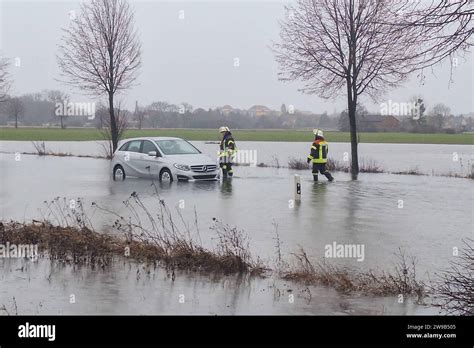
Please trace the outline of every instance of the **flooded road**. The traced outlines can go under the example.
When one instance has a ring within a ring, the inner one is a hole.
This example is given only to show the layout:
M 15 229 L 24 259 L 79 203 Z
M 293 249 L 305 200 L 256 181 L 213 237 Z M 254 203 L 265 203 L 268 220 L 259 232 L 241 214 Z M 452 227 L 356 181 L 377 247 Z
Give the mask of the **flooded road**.
M 351 181 L 348 173 L 335 173 L 336 182 L 313 184 L 310 173 L 285 169 L 237 167 L 235 179 L 225 182 L 176 183 L 159 185 L 159 195 L 169 206 L 177 208 L 189 222 L 194 220 L 194 208 L 197 212 L 203 242 L 210 242 L 213 233 L 207 231 L 214 218 L 245 231 L 250 236 L 252 252 L 264 258 L 272 258 L 275 254 L 274 242 L 275 228 L 273 224 L 277 224 L 284 254 L 295 252 L 302 244 L 312 257 L 319 259 L 324 256 L 324 246 L 335 241 L 339 243 L 365 244 L 366 258 L 356 266 L 386 266 L 390 261 L 390 254 L 402 247 L 422 261 L 419 269 L 423 271 L 445 264 L 452 253 L 452 248 L 460 243 L 461 239 L 472 235 L 473 211 L 473 181 L 468 179 L 380 174 L 361 174 L 358 181 Z M 40 211 L 44 206 L 44 201 L 56 197 L 83 198 L 96 228 L 106 227 L 114 222 L 110 217 L 96 211 L 90 204 L 95 202 L 121 214 L 128 214 L 122 202 L 136 191 L 145 203 L 152 205 L 157 201 L 150 180 L 130 178 L 121 183 L 110 180 L 108 161 L 99 159 L 23 156 L 22 161 L 5 163 L 7 155 L 2 155 L 0 217 L 4 220 L 12 219 L 22 221 L 42 217 Z M 295 173 L 302 174 L 302 203 L 292 205 L 293 193 L 293 177 Z
M 292 254 L 302 246 L 312 260 L 325 260 L 325 246 L 334 243 L 365 245 L 364 260 L 333 258 L 328 262 L 363 270 L 371 269 L 390 271 L 396 261 L 396 254 L 400 248 L 417 259 L 417 277 L 425 280 L 446 267 L 453 258 L 453 247 L 462 248 L 462 239 L 473 236 L 474 203 L 474 185 L 472 180 L 443 177 L 381 174 L 361 174 L 358 181 L 351 181 L 348 173 L 335 173 L 336 182 L 313 184 L 310 171 L 295 171 L 283 168 L 236 167 L 236 178 L 225 182 L 177 183 L 158 185 L 159 196 L 171 207 L 176 207 L 187 221 L 193 222 L 196 209 L 203 245 L 212 246 L 214 235 L 210 228 L 214 218 L 245 231 L 249 238 L 251 253 L 272 265 L 276 256 L 276 225 L 283 255 L 290 262 Z M 287 295 L 281 296 L 290 287 L 294 293 L 305 290 L 304 286 L 266 279 L 243 280 L 230 277 L 213 280 L 207 275 L 188 274 L 180 276 L 173 282 L 160 270 L 155 270 L 149 277 L 143 269 L 137 281 L 137 265 L 117 264 L 109 271 L 73 270 L 68 267 L 57 269 L 48 281 L 51 265 L 44 261 L 29 265 L 25 271 L 11 260 L 0 260 L 0 305 L 9 303 L 14 295 L 24 313 L 34 313 L 41 302 L 38 313 L 73 313 L 224 314 L 382 314 L 424 313 L 435 309 L 397 304 L 394 298 L 345 297 L 331 289 L 311 288 L 312 300 L 307 302 L 302 291 L 302 300 L 289 306 Z M 0 219 L 24 221 L 42 217 L 43 202 L 58 197 L 83 198 L 96 230 L 109 229 L 114 220 L 89 205 L 92 201 L 122 214 L 128 213 L 122 202 L 136 191 L 144 202 L 152 206 L 156 200 L 151 181 L 143 179 L 128 179 L 123 182 L 113 182 L 110 177 L 109 160 L 67 157 L 44 157 L 24 155 L 16 162 L 13 154 L 0 154 Z M 293 204 L 293 174 L 302 174 L 302 200 L 300 204 Z M 176 300 L 181 293 L 194 299 L 184 306 Z M 82 301 L 71 307 L 68 298 L 72 292 Z M 465 159 L 472 155 L 467 149 L 459 148 Z M 216 145 L 202 145 L 208 150 Z M 447 157 L 452 150 L 443 149 Z
M 413 144 L 386 144 L 360 143 L 359 148 L 359 155 L 361 160 L 376 161 L 385 172 L 406 171 L 416 169 L 421 173 L 435 175 L 457 174 L 464 175 L 473 171 L 474 159 L 474 146 L 470 145 Z M 238 142 L 239 151 L 247 151 L 255 154 L 257 163 L 262 163 L 274 165 L 277 159 L 281 166 L 287 166 L 289 158 L 305 159 L 310 149 L 310 144 L 303 142 Z M 69 142 L 49 141 L 46 143 L 46 149 L 53 152 L 71 153 L 77 155 L 90 155 L 95 156 L 104 155 L 100 141 Z M 329 138 L 330 146 L 329 158 L 343 163 L 349 160 L 350 148 L 350 143 L 332 143 Z M 0 141 L 0 152 L 36 152 L 32 142 L 6 141 Z M 199 141 L 191 142 L 205 153 L 215 157 L 219 145 Z

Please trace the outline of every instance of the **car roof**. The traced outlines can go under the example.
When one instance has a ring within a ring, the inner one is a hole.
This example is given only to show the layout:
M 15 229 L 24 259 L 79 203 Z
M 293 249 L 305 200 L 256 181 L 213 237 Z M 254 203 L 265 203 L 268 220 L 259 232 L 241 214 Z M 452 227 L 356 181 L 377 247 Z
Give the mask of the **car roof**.
M 123 139 L 119 142 L 124 143 L 129 141 L 138 140 L 150 140 L 154 141 L 165 140 L 183 140 L 182 138 L 174 137 L 136 137 L 134 138 L 129 138 Z

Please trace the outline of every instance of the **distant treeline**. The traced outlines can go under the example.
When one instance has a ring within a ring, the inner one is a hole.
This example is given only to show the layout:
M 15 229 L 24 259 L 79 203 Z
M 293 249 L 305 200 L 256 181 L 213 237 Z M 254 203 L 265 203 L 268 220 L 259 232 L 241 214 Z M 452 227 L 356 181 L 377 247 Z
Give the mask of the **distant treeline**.
M 225 124 L 234 129 L 288 129 L 317 128 L 346 131 L 349 129 L 347 110 L 338 115 L 329 115 L 325 112 L 321 114 L 312 114 L 296 110 L 289 112 L 283 104 L 280 111 L 274 111 L 264 107 L 247 110 L 234 109 L 229 107 L 211 109 L 195 108 L 186 103 L 176 105 L 165 102 L 155 102 L 146 106 L 136 106 L 134 110 L 118 110 L 125 119 L 129 128 L 215 128 Z M 8 101 L 0 103 L 0 125 L 18 126 L 75 127 L 90 127 L 103 128 L 109 116 L 107 107 L 101 103 L 70 103 L 69 97 L 61 91 L 50 91 L 13 97 Z M 357 115 L 357 131 L 372 132 L 396 131 L 422 133 L 455 133 L 473 131 L 474 124 L 472 117 L 451 115 L 448 107 L 438 103 L 428 112 L 418 119 L 411 117 L 401 117 L 385 116 L 370 114 L 363 105 L 359 105 Z M 75 115 L 79 110 L 77 106 L 83 106 L 87 114 Z M 73 104 L 71 110 L 67 113 L 69 104 Z M 95 115 L 89 115 L 92 109 Z
M 274 114 L 255 116 L 248 112 L 244 111 L 223 112 L 218 109 L 208 109 L 210 110 L 198 109 L 191 111 L 187 110 L 183 113 L 172 111 L 162 111 L 150 109 L 145 109 L 143 118 L 140 124 L 139 116 L 132 115 L 130 124 L 137 128 L 143 127 L 146 128 L 215 128 L 221 125 L 225 125 L 231 128 L 238 129 L 295 129 L 321 127 L 337 129 L 337 118 L 331 119 L 322 115 L 308 115 L 295 113 L 291 114 L 287 113 L 278 115 Z
M 120 110 L 121 115 L 125 117 L 129 128 L 214 128 L 224 125 L 234 128 L 245 129 L 263 128 L 288 129 L 323 127 L 336 130 L 338 122 L 337 118 L 331 118 L 326 115 L 308 114 L 303 114 L 298 111 L 290 112 L 280 112 L 270 111 L 265 115 L 255 115 L 248 111 L 235 109 L 231 111 L 224 111 L 219 108 L 206 110 L 201 108 L 193 109 L 191 105 L 185 103 L 178 105 L 171 104 L 164 102 L 155 102 L 147 106 L 138 107 L 133 110 Z M 69 115 L 61 116 L 57 114 L 58 104 L 65 105 L 69 102 L 68 96 L 56 91 L 45 91 L 40 93 L 23 95 L 11 99 L 11 102 L 0 103 L 0 125 L 7 125 L 14 126 L 16 120 L 20 126 L 43 126 L 60 127 L 62 121 L 65 127 L 94 127 L 101 128 L 109 116 L 107 107 L 101 103 L 94 104 L 95 116 L 91 117 L 87 115 L 73 116 Z

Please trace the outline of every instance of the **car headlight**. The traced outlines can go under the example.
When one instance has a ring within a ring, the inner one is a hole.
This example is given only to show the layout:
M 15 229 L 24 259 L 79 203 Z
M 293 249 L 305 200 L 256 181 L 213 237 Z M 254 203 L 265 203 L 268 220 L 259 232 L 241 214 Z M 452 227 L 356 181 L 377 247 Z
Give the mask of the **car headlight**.
M 176 168 L 180 170 L 186 171 L 190 171 L 190 167 L 187 165 L 175 163 L 174 166 Z

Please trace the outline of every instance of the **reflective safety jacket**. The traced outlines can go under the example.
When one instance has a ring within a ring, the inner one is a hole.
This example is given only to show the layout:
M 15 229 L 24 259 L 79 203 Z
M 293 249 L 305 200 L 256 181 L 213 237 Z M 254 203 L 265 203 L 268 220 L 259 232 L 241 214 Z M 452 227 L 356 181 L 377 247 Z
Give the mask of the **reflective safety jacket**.
M 327 163 L 328 145 L 326 141 L 322 139 L 319 139 L 314 141 L 311 147 L 311 151 L 309 156 L 308 157 L 313 163 L 317 163 L 322 164 Z
M 232 136 L 231 133 L 227 133 L 221 141 L 220 146 L 220 152 L 219 157 L 226 157 L 230 158 L 231 157 L 235 154 L 237 150 L 236 146 L 235 141 Z

